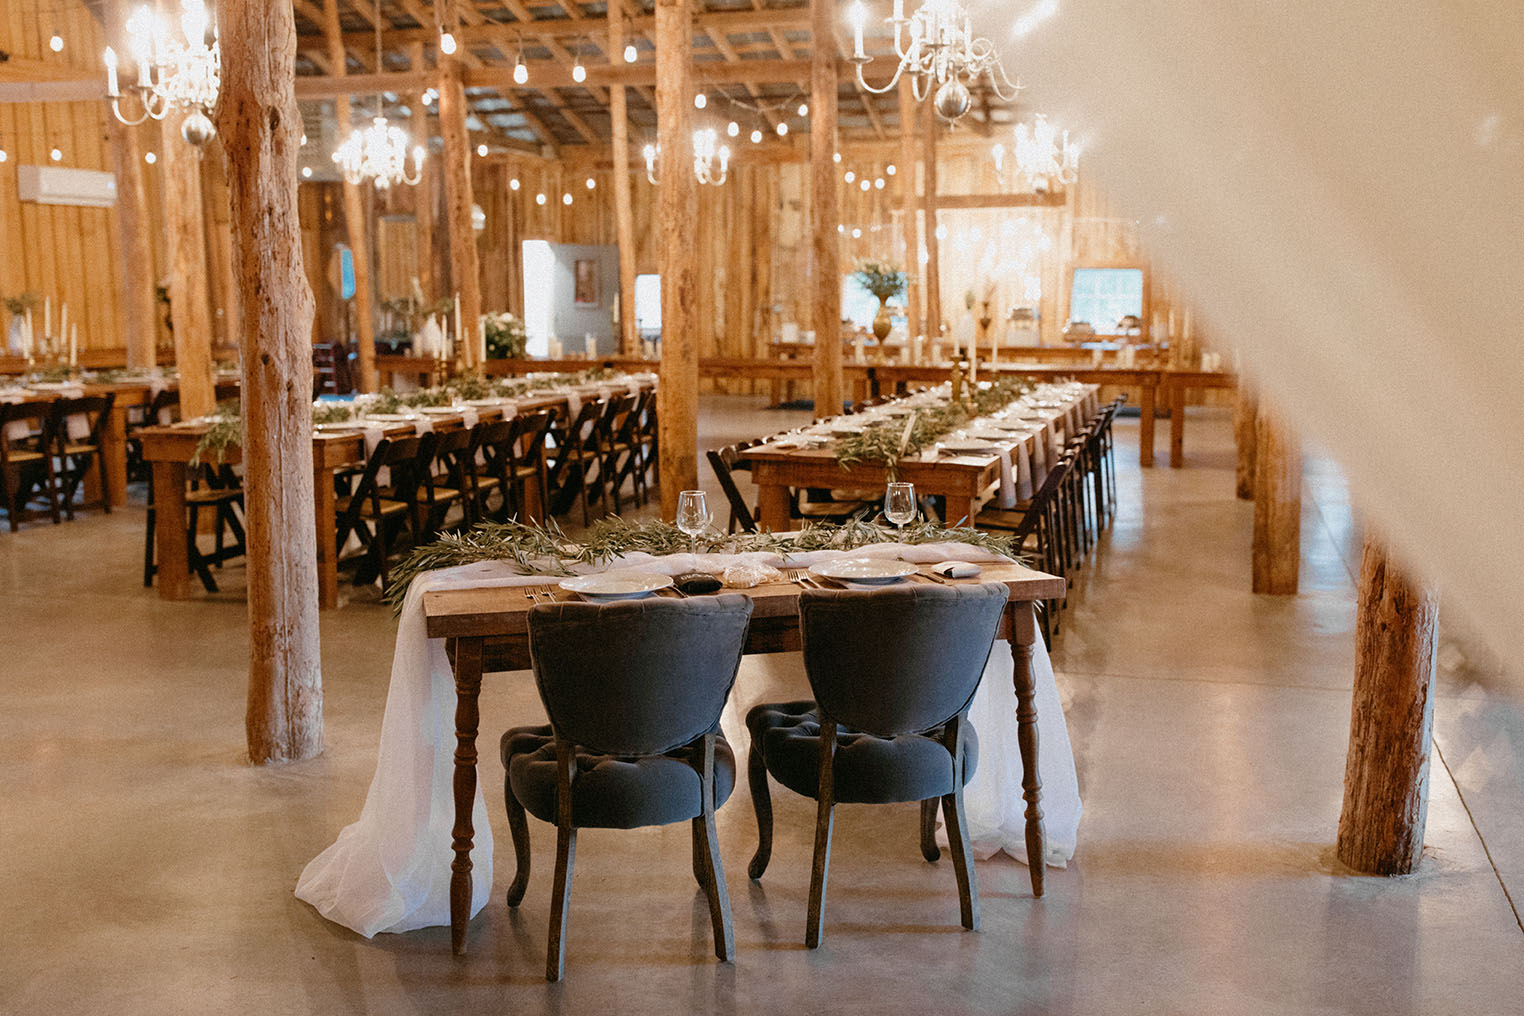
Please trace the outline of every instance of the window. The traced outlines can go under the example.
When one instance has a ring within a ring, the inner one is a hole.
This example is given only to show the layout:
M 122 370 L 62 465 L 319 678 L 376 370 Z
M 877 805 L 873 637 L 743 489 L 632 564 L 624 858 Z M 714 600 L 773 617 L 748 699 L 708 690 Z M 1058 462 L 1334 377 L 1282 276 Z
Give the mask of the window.
M 549 355 L 548 341 L 551 333 L 555 262 L 550 244 L 542 239 L 523 242 L 524 303 L 527 355 L 544 357 Z
M 866 290 L 851 272 L 844 276 L 842 291 L 842 319 L 860 327 L 870 329 L 878 312 L 879 302 L 876 296 Z M 903 297 L 891 299 L 889 304 L 892 321 L 897 324 L 905 324 L 908 320 L 901 304 Z
M 1143 317 L 1144 274 L 1142 269 L 1134 268 L 1074 268 L 1069 317 L 1071 321 L 1087 321 L 1099 334 L 1118 334 L 1118 321 L 1128 315 Z
M 635 283 L 635 314 L 637 331 L 644 337 L 653 337 L 661 331 L 661 295 L 660 276 L 656 274 L 637 275 Z

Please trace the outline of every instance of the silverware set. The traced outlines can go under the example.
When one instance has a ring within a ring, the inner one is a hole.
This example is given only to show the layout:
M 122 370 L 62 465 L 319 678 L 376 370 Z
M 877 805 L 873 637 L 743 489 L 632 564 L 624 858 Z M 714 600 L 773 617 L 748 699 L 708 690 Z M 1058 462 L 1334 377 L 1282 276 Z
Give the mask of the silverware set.
M 811 588 L 822 589 L 829 588 L 810 576 L 806 569 L 791 569 L 784 572 L 787 582 L 798 585 L 802 588 Z
M 559 602 L 556 589 L 551 585 L 536 587 L 525 587 L 526 596 L 534 603 L 548 603 Z

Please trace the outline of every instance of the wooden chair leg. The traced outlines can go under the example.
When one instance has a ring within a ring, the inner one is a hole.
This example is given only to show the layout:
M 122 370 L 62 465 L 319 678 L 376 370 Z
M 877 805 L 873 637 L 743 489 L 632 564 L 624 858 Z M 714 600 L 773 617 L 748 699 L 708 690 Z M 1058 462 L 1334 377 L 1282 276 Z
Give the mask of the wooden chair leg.
M 505 788 L 505 798 L 511 836 L 514 845 L 516 860 L 516 870 L 514 879 L 507 892 L 506 901 L 510 908 L 518 907 L 526 892 L 531 866 L 530 842 L 525 810 L 509 788 Z
M 729 963 L 734 953 L 734 943 L 730 902 L 720 855 L 712 799 L 705 815 L 695 821 L 703 827 L 704 853 L 706 861 L 705 887 L 709 900 L 716 958 Z
M 929 862 L 936 863 L 940 857 L 940 851 L 937 845 L 935 835 L 938 798 L 930 798 L 920 802 L 920 834 L 921 850 L 924 858 Z
M 942 797 L 944 820 L 947 825 L 950 848 L 959 891 L 961 923 L 964 928 L 978 931 L 980 916 L 976 876 L 972 866 L 972 858 L 963 803 L 963 789 L 960 783 L 953 793 Z
M 546 970 L 546 980 L 553 982 L 559 981 L 564 973 L 565 941 L 565 928 L 569 911 L 569 901 L 573 872 L 577 831 L 575 827 L 568 825 L 558 825 L 557 855 L 551 907 Z
M 766 767 L 759 747 L 754 740 L 749 755 L 748 774 L 751 797 L 758 824 L 758 846 L 748 866 L 748 873 L 751 879 L 759 881 L 769 864 L 772 845 L 773 817 Z
M 828 872 L 834 805 L 834 754 L 838 724 L 821 716 L 819 779 L 817 794 L 817 817 L 806 933 L 806 947 L 813 949 L 819 946 L 822 935 L 823 910 Z
M 690 821 L 692 860 L 692 872 L 698 886 L 707 893 L 707 885 L 705 875 L 706 862 L 704 859 L 705 843 L 701 816 Z

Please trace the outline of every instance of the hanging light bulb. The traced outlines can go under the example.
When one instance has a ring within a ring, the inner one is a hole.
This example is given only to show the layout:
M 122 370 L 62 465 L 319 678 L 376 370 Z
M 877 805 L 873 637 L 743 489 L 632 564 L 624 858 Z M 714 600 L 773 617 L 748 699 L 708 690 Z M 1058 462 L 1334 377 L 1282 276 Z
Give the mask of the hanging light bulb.
M 157 161 L 157 157 L 156 153 L 152 151 L 145 152 L 144 159 L 148 165 L 154 165 Z
M 788 133 L 789 129 L 786 122 L 780 121 L 776 127 L 776 132 L 779 137 L 785 137 Z
M 569 191 L 563 195 L 563 205 L 569 206 L 573 204 L 574 197 Z
M 573 81 L 579 84 L 584 83 L 587 77 L 587 72 L 579 57 L 573 67 L 571 74 Z
M 477 145 L 476 153 L 480 157 L 486 157 L 489 151 L 488 146 L 484 143 Z
M 856 176 L 854 172 L 849 170 L 844 173 L 844 179 L 847 184 L 851 184 L 855 182 Z
M 633 43 L 628 43 L 624 49 L 623 55 L 625 63 L 634 63 L 638 58 L 638 51 L 636 47 Z
M 536 195 L 536 201 L 537 205 L 542 206 L 546 205 L 548 200 L 545 194 L 542 192 Z
M 63 154 L 60 149 L 55 147 L 51 150 L 50 155 L 51 160 L 55 162 L 61 161 Z
M 440 52 L 447 56 L 457 53 L 457 42 L 453 33 L 447 31 L 443 31 L 440 36 L 439 45 Z
M 860 189 L 865 192 L 869 191 L 872 185 L 870 180 L 864 177 L 860 182 Z
M 891 177 L 896 175 L 897 171 L 896 165 L 891 163 L 886 166 L 886 175 Z
M 740 132 L 739 124 L 735 121 L 731 121 L 727 127 L 727 136 L 734 138 L 738 136 Z
M 705 93 L 699 91 L 694 98 L 694 105 L 696 109 L 702 110 L 706 108 L 707 104 L 707 97 Z
M 797 112 L 801 118 L 809 116 L 809 107 L 807 103 L 801 103 L 798 108 Z
M 842 156 L 840 152 L 835 152 L 833 155 L 833 159 L 834 163 L 839 164 L 842 162 Z
M 881 190 L 885 188 L 886 182 L 883 177 L 878 177 L 872 182 L 875 189 Z
M 516 84 L 521 85 L 527 84 L 529 78 L 529 74 L 527 68 L 522 59 L 522 54 L 516 60 L 513 72 L 513 79 Z
M 519 178 L 515 177 L 509 181 L 510 190 L 516 192 L 521 189 L 521 182 Z
M 312 169 L 308 165 L 301 168 L 301 175 L 304 179 L 312 177 Z
M 588 177 L 586 180 L 586 188 L 590 191 L 596 189 L 596 180 L 592 177 Z
M 61 36 L 55 33 L 51 37 L 49 41 L 49 47 L 53 53 L 60 53 L 63 49 L 64 45 L 64 41 Z
M 750 139 L 755 145 L 761 143 L 763 136 L 761 129 L 755 129 L 751 132 Z
M 4 149 L 0 149 L 0 163 L 5 163 L 8 159 L 8 153 Z

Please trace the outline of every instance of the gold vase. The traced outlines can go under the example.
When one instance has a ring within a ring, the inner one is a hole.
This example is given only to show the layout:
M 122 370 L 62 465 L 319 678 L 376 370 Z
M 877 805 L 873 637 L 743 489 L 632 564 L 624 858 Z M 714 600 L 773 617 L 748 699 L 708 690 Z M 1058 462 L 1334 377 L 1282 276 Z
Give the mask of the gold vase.
M 892 329 L 892 320 L 887 304 L 884 299 L 880 297 L 880 307 L 873 321 L 872 330 L 875 337 L 881 343 L 887 338 Z

